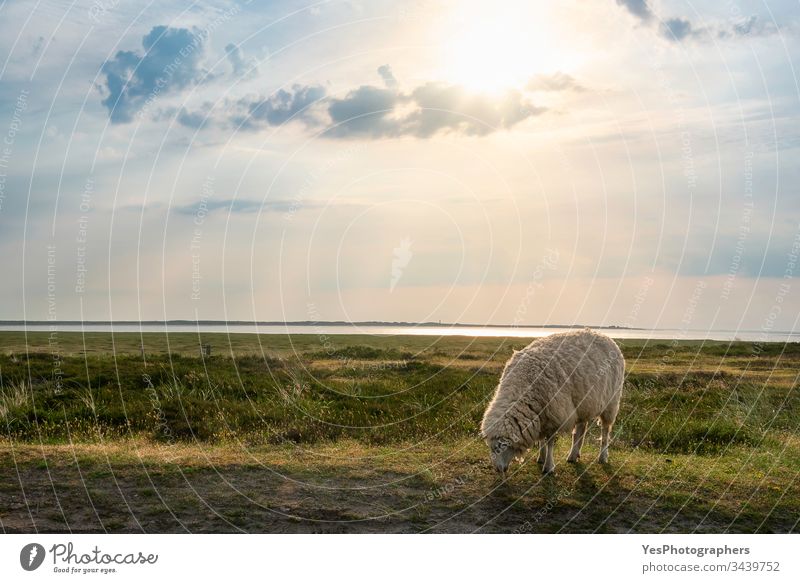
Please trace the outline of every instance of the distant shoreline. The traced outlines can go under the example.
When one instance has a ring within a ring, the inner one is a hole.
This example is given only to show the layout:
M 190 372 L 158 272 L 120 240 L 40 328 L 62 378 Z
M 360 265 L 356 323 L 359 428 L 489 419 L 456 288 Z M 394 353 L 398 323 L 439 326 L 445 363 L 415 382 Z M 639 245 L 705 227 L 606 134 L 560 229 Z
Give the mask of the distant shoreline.
M 745 334 L 760 333 L 764 330 L 748 329 L 713 329 L 647 328 L 611 325 L 607 326 L 580 324 L 486 324 L 427 322 L 357 321 L 353 322 L 341 321 L 247 321 L 197 320 L 175 319 L 173 320 L 146 320 L 142 321 L 126 320 L 111 321 L 103 320 L 58 320 L 54 321 L 44 320 L 0 320 L 0 327 L 9 326 L 23 327 L 30 326 L 107 326 L 111 327 L 120 326 L 160 327 L 180 326 L 228 327 L 232 328 L 253 326 L 274 327 L 327 327 L 350 328 L 363 327 L 436 328 L 520 329 L 559 329 L 564 330 L 590 328 L 599 330 L 618 331 L 665 332 L 680 330 L 685 333 L 702 332 Z M 799 331 L 769 330 L 770 335 L 782 335 L 797 336 Z
M 143 326 L 193 325 L 212 326 L 369 326 L 423 327 L 453 327 L 486 328 L 564 328 L 582 329 L 587 327 L 601 329 L 647 330 L 644 328 L 636 328 L 621 326 L 597 326 L 582 324 L 563 325 L 559 324 L 544 325 L 540 324 L 527 324 L 523 325 L 505 324 L 480 324 L 458 323 L 426 322 L 359 321 L 354 322 L 340 321 L 251 321 L 185 320 L 177 319 L 175 320 L 156 320 L 134 321 L 127 320 L 113 321 L 89 320 L 58 320 L 54 321 L 42 320 L 0 320 L 0 326 L 26 326 L 66 325 Z

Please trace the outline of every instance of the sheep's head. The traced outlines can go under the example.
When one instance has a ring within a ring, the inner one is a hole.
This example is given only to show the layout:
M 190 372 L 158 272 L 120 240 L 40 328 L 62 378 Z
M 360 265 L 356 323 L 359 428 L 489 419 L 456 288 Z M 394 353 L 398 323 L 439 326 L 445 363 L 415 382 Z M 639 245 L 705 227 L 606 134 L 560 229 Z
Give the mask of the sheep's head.
M 490 450 L 490 458 L 495 469 L 504 479 L 509 466 L 514 459 L 521 456 L 524 452 L 524 448 L 508 439 L 507 438 L 489 437 L 486 442 Z
M 540 425 L 539 416 L 533 412 L 531 406 L 514 398 L 513 391 L 509 394 L 504 394 L 502 385 L 506 376 L 504 372 L 504 376 L 484 414 L 481 424 L 481 435 L 489 447 L 491 461 L 496 471 L 504 478 L 509 466 L 514 459 L 522 456 L 527 449 L 538 440 Z
M 482 424 L 481 433 L 490 450 L 490 458 L 496 471 L 504 478 L 512 461 L 517 458 L 521 459 L 527 449 L 538 440 L 540 424 L 539 417 L 528 412 L 529 416 L 524 420 L 513 418 L 509 415 L 504 415 L 499 418 L 491 418 L 488 410 Z

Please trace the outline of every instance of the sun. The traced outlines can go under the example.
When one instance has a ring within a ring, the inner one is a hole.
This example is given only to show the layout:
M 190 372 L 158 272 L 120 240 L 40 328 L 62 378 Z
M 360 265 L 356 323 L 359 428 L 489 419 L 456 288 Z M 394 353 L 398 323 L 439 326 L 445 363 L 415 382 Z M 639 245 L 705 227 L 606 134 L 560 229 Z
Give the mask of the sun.
M 476 92 L 497 93 L 514 88 L 522 88 L 533 75 L 557 71 L 566 64 L 552 37 L 554 32 L 548 28 L 546 7 L 541 3 L 526 1 L 489 2 L 478 0 L 455 4 L 440 33 L 443 53 L 442 75 L 449 81 Z

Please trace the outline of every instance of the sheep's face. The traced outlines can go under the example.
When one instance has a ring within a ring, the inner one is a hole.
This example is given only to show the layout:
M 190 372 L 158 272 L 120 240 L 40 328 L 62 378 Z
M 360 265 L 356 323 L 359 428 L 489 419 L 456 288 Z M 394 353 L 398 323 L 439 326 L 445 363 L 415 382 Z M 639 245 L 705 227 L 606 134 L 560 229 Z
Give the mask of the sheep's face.
M 522 455 L 523 451 L 515 444 L 504 438 L 488 438 L 486 441 L 490 449 L 490 457 L 496 471 L 504 478 L 509 466 L 514 459 Z

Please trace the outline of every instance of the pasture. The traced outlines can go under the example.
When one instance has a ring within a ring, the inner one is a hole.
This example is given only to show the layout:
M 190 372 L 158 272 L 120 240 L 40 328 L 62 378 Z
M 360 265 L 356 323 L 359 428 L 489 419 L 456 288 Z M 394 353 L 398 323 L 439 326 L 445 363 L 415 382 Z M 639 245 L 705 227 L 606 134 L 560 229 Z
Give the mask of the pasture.
M 0 528 L 7 532 L 796 532 L 800 515 L 800 398 L 797 385 L 800 368 L 800 345 L 685 341 L 619 341 L 627 360 L 627 378 L 608 466 L 596 464 L 598 428 L 592 427 L 580 464 L 566 464 L 569 436 L 560 438 L 555 476 L 543 477 L 531 451 L 523 464 L 513 464 L 507 482 L 499 483 L 476 428 L 511 350 L 526 345 L 525 339 L 464 337 L 271 335 L 88 333 L 0 332 Z M 201 356 L 200 344 L 212 344 L 211 356 Z

